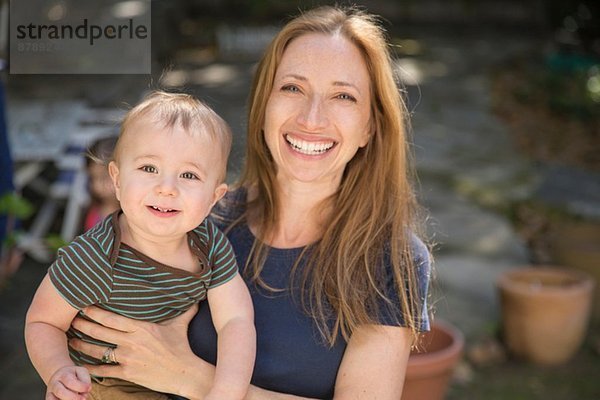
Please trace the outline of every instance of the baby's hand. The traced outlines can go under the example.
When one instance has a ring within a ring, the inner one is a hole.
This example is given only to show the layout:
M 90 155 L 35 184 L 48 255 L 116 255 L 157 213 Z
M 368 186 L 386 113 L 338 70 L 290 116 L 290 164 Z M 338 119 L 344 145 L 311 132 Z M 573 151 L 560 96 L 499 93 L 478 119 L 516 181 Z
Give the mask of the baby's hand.
M 91 380 L 89 372 L 84 367 L 72 366 L 67 366 L 61 368 L 54 373 L 48 382 L 45 400 L 83 400 L 87 399 L 87 395 L 91 390 Z

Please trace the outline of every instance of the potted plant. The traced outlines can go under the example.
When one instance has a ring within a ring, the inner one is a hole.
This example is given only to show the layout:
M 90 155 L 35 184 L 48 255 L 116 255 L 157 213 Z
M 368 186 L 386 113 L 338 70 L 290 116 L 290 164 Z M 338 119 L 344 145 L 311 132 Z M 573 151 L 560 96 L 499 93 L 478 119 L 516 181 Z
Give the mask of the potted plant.
M 455 366 L 461 358 L 464 347 L 464 338 L 461 332 L 451 324 L 437 320 L 432 325 L 431 330 L 423 335 L 417 348 L 412 351 L 409 358 L 403 392 L 401 400 L 443 400 L 448 388 L 449 382 Z
M 517 357 L 542 365 L 556 365 L 566 362 L 576 353 L 583 341 L 589 321 L 594 283 L 590 276 L 580 271 L 557 267 L 530 267 L 504 272 L 497 281 L 501 306 L 503 338 L 508 351 Z

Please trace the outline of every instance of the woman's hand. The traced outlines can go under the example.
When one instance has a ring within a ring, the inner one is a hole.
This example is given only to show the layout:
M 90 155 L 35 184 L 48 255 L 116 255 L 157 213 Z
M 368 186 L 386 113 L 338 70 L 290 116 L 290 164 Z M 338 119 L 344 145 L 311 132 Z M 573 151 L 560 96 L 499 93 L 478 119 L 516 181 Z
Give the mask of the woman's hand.
M 86 316 L 100 323 L 96 324 L 78 316 L 73 322 L 73 327 L 87 335 L 100 340 L 115 344 L 114 357 L 119 364 L 85 365 L 92 375 L 120 378 L 149 388 L 156 391 L 174 394 L 193 393 L 199 397 L 207 393 L 211 386 L 214 373 L 214 367 L 195 356 L 189 346 L 187 334 L 188 324 L 197 311 L 197 305 L 178 317 L 162 323 L 152 323 L 130 319 L 95 307 L 90 307 L 84 310 Z M 74 349 L 101 360 L 106 347 L 90 344 L 74 338 L 69 343 Z M 188 388 L 193 385 L 193 389 Z

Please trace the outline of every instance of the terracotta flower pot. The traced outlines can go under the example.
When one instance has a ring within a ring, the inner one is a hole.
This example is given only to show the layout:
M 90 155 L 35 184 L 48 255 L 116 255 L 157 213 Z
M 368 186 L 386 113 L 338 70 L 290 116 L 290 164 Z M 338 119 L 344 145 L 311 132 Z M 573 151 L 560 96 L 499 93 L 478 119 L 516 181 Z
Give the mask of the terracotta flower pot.
M 547 365 L 556 365 L 567 361 L 577 352 L 584 338 L 589 320 L 594 282 L 588 275 L 580 271 L 555 267 L 533 267 L 505 272 L 497 281 L 501 302 L 504 341 L 509 351 L 516 356 L 538 364 Z
M 431 331 L 424 334 L 418 350 L 411 353 L 408 364 L 402 397 L 401 400 L 440 400 L 444 399 L 453 370 L 461 356 L 464 346 L 464 338 L 461 332 L 450 324 L 437 320 L 431 327 Z
M 596 285 L 600 284 L 600 223 L 591 221 L 567 221 L 556 225 L 548 236 L 550 246 L 549 250 L 552 258 L 558 264 L 575 268 L 589 274 L 594 280 Z M 600 321 L 600 292 L 596 291 L 592 309 L 592 315 L 596 320 Z

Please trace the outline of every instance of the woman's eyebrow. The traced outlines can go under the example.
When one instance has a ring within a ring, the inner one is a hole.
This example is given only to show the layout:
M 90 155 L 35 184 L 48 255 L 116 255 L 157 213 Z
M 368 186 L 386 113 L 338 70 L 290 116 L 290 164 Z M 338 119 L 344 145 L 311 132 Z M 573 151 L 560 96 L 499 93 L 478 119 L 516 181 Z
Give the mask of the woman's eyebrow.
M 291 78 L 302 81 L 307 81 L 307 78 L 301 75 L 295 74 L 285 74 L 287 75 L 283 75 L 280 79 Z
M 361 92 L 359 88 L 354 84 L 348 82 L 342 81 L 337 81 L 333 82 L 334 87 L 335 86 L 345 87 L 349 87 L 354 88 L 360 95 L 361 93 Z
M 353 88 L 360 94 L 362 94 L 359 88 L 354 84 L 349 82 L 343 81 L 334 81 L 333 84 L 335 86 L 345 87 L 349 87 Z M 280 79 L 292 78 L 301 81 L 307 81 L 307 78 L 301 75 L 295 74 L 284 74 Z

